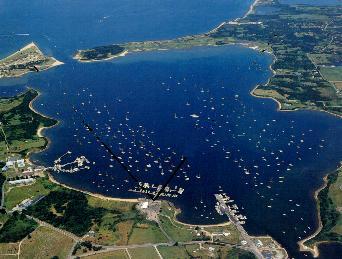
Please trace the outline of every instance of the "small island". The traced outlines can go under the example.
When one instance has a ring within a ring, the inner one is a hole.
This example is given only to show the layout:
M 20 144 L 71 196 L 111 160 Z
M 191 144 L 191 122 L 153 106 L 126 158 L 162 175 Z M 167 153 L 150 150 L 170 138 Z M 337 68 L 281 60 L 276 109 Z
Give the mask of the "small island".
M 104 46 L 85 50 L 79 50 L 74 58 L 82 62 L 106 60 L 135 52 L 190 48 L 202 46 L 221 46 L 231 44 L 239 44 L 265 52 L 271 53 L 274 57 L 274 62 L 271 66 L 274 76 L 264 85 L 259 85 L 252 92 L 253 96 L 265 98 L 272 98 L 278 102 L 280 110 L 292 111 L 299 109 L 306 109 L 324 111 L 342 117 L 342 94 L 341 89 L 342 75 L 342 44 L 339 29 L 341 25 L 340 15 L 342 11 L 342 6 L 326 6 L 292 5 L 282 4 L 277 0 L 256 0 L 244 17 L 231 21 L 224 22 L 210 32 L 198 35 L 187 36 L 170 40 L 134 42 Z
M 63 63 L 59 61 L 52 57 L 45 56 L 37 46 L 37 44 L 31 43 L 9 56 L 1 60 L 0 61 L 0 78 L 4 78 L 19 77 L 26 74 L 30 72 L 37 72 L 49 69 L 56 66 L 62 65 Z
M 153 202 L 145 199 L 120 199 L 107 197 L 71 188 L 55 181 L 47 168 L 33 164 L 28 159 L 29 152 L 43 150 L 49 141 L 38 133 L 42 128 L 55 126 L 57 122 L 34 111 L 31 104 L 38 95 L 37 91 L 30 89 L 26 92 L 13 97 L 0 99 L 0 117 L 1 121 L 0 156 L 2 172 L 0 178 L 2 186 L 0 216 L 0 257 L 43 258 L 136 258 L 184 258 L 204 257 L 227 258 L 256 258 L 240 231 L 232 222 L 214 225 L 195 225 L 185 224 L 177 220 L 177 215 L 181 212 L 172 203 L 162 200 Z M 287 258 L 286 250 L 269 236 L 248 236 L 260 254 L 273 256 L 277 258 Z M 146 201 L 150 204 L 147 208 Z
M 317 246 L 321 243 L 328 242 L 338 242 L 342 243 L 342 174 L 342 166 L 337 171 L 330 174 L 325 177 L 324 180 L 325 183 L 323 187 L 316 192 L 315 197 L 317 201 L 317 205 L 319 220 L 319 227 L 317 231 L 311 236 L 299 242 L 300 248 L 303 251 L 308 251 L 312 252 L 315 257 L 319 257 L 319 251 Z

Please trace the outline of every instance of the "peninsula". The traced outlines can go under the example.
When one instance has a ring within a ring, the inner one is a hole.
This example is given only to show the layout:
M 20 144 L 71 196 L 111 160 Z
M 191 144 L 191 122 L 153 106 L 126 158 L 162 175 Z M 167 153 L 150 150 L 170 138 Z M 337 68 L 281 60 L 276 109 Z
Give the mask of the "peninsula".
M 1 60 L 0 61 L 0 78 L 19 77 L 26 74 L 30 72 L 37 72 L 49 69 L 56 66 L 62 65 L 63 63 L 59 61 L 52 57 L 45 56 L 37 46 L 36 44 L 31 43 L 9 56 Z
M 256 0 L 244 17 L 233 21 L 224 22 L 218 27 L 207 33 L 183 37 L 170 40 L 134 42 L 97 47 L 85 50 L 79 50 L 74 57 L 81 62 L 88 62 L 106 60 L 135 52 L 175 49 L 183 49 L 204 46 L 219 46 L 231 44 L 238 44 L 257 49 L 262 52 L 267 52 L 274 55 L 274 62 L 271 67 L 274 75 L 266 84 L 257 86 L 251 93 L 255 96 L 275 99 L 278 103 L 280 110 L 290 110 L 305 109 L 325 111 L 342 117 L 342 103 L 341 80 L 342 40 L 339 31 L 342 24 L 340 17 L 342 6 L 326 6 L 292 5 L 282 4 L 277 0 Z
M 46 139 L 37 135 L 39 128 L 55 126 L 56 121 L 35 112 L 30 104 L 39 95 L 35 90 L 31 89 L 14 97 L 0 99 L 1 133 L 1 184 L 2 188 L 0 216 L 0 258 L 20 257 L 25 258 L 127 258 L 191 258 L 195 257 L 236 258 L 255 258 L 254 252 L 259 258 L 269 255 L 276 258 L 287 258 L 287 252 L 269 236 L 256 237 L 248 236 L 253 248 L 244 240 L 247 234 L 242 232 L 231 222 L 215 225 L 189 225 L 178 221 L 176 217 L 180 211 L 171 203 L 162 200 L 153 202 L 145 199 L 125 200 L 110 198 L 70 188 L 53 180 L 46 167 L 34 165 L 27 159 L 30 152 L 44 149 L 47 143 Z

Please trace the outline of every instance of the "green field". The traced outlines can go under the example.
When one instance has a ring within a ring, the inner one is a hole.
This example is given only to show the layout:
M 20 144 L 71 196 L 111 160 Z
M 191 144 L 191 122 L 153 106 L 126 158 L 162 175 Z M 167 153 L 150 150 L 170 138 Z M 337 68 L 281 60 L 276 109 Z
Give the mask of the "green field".
M 322 72 L 323 77 L 329 81 L 342 81 L 342 66 L 338 66 L 336 67 L 321 67 L 320 69 L 321 74 Z
M 89 205 L 96 208 L 103 208 L 106 210 L 101 219 L 90 228 L 95 231 L 95 235 L 94 242 L 103 245 L 111 245 L 115 244 L 118 245 L 137 244 L 159 242 L 167 242 L 167 240 L 159 228 L 156 223 L 145 220 L 143 216 L 139 214 L 135 207 L 136 203 L 115 201 L 107 201 L 92 197 L 88 197 Z
M 46 195 L 53 189 L 57 189 L 58 185 L 54 184 L 47 179 L 49 178 L 38 178 L 35 183 L 30 185 L 11 188 L 5 193 L 5 206 L 7 210 L 10 210 L 25 199 L 37 197 L 39 195 Z

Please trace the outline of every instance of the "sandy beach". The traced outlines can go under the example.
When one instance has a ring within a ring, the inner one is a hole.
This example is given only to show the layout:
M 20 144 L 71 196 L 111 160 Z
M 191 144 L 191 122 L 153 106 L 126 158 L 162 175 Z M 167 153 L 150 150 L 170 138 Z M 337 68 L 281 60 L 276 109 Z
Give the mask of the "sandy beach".
M 78 191 L 88 195 L 91 196 L 104 200 L 111 201 L 125 202 L 138 203 L 139 201 L 139 199 L 130 199 L 120 198 L 110 197 L 99 194 L 86 191 L 76 188 L 69 186 L 59 182 L 49 173 L 48 176 L 50 181 L 61 186 L 68 189 Z

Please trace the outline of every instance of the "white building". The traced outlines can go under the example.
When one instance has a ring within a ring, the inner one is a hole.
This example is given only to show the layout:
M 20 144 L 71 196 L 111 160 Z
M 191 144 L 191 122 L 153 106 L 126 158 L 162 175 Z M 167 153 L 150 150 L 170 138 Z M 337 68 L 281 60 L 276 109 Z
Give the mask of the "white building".
M 18 167 L 21 168 L 25 167 L 25 163 L 24 159 L 20 159 L 16 161 Z
M 7 182 L 11 185 L 22 184 L 29 184 L 34 182 L 36 180 L 32 178 L 27 178 L 29 179 L 22 179 L 10 181 Z

